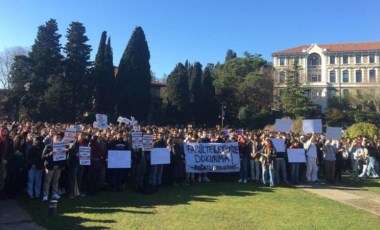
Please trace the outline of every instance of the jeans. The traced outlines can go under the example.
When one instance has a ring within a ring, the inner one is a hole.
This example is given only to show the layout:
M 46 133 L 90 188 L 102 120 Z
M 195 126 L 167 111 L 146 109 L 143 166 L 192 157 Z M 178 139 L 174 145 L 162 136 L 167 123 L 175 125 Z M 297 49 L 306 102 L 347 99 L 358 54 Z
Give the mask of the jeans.
M 367 168 L 366 174 L 367 176 L 371 176 L 378 177 L 378 175 L 379 177 L 378 172 L 376 172 L 375 164 L 376 160 L 375 157 L 369 157 L 368 167 Z
M 52 189 L 53 195 L 59 195 L 58 192 L 58 184 L 61 173 L 61 168 L 60 170 L 59 166 L 54 166 L 53 170 L 45 169 L 45 178 L 43 188 L 43 194 L 44 196 L 48 196 L 49 194 L 49 190 L 51 182 L 52 184 Z
M 307 166 L 306 173 L 306 177 L 308 182 L 313 182 L 317 180 L 318 180 L 318 173 L 317 158 L 313 157 L 307 156 L 307 163 L 306 161 Z
M 275 165 L 276 171 L 275 169 L 276 173 L 276 180 L 278 184 L 280 180 L 279 174 L 280 176 L 280 171 L 281 169 L 282 178 L 283 176 L 283 180 L 286 184 L 288 182 L 287 179 L 286 163 L 284 158 L 276 158 L 276 167 Z
M 151 165 L 150 172 L 150 176 L 149 180 L 150 184 L 155 185 L 161 185 L 162 181 L 163 168 L 164 166 L 163 164 L 160 164 L 156 165 Z
M 271 164 L 268 166 L 263 166 L 262 169 L 262 174 L 263 184 L 266 185 L 268 180 L 267 179 L 269 173 L 269 183 L 271 187 L 274 187 L 275 185 L 275 177 L 274 179 L 275 173 L 274 166 L 275 165 Z
M 27 192 L 30 197 L 37 196 L 35 197 L 39 197 L 41 192 L 42 174 L 42 169 L 30 168 L 28 172 L 28 173 Z
M 247 179 L 248 171 L 248 159 L 247 157 L 243 157 L 242 159 L 241 157 L 240 164 L 240 179 L 245 180 Z
M 260 179 L 260 162 L 257 160 L 250 160 L 251 177 L 252 181 L 253 180 L 259 181 Z
M 299 182 L 299 171 L 300 163 L 291 163 L 291 182 L 294 184 L 298 184 Z

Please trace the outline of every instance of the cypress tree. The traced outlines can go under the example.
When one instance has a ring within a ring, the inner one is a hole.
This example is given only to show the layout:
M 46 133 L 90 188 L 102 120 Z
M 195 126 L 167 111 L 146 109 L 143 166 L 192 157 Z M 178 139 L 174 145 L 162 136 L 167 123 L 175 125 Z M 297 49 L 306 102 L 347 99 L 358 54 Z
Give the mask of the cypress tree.
M 203 72 L 201 81 L 202 85 L 202 97 L 203 105 L 202 113 L 203 111 L 202 118 L 203 118 L 202 122 L 209 125 L 212 125 L 216 123 L 218 118 L 218 113 L 219 111 L 217 105 L 217 101 L 215 95 L 215 88 L 213 84 L 213 80 L 212 73 L 213 70 L 211 66 L 207 65 Z
M 103 31 L 101 35 L 101 37 L 98 49 L 95 60 L 95 63 L 93 71 L 93 75 L 94 95 L 94 109 L 93 107 L 94 112 L 106 113 L 104 112 L 106 112 L 104 107 L 105 107 L 104 97 L 105 93 L 104 90 L 103 81 L 105 73 L 105 53 L 107 36 L 107 32 Z
M 143 29 L 141 27 L 137 27 L 134 31 L 131 37 L 120 61 L 118 72 L 116 79 L 116 89 L 117 97 L 116 95 L 118 112 L 122 116 L 134 116 L 139 120 L 146 120 L 150 109 L 151 95 L 151 73 L 149 60 L 150 58 L 150 53 Z

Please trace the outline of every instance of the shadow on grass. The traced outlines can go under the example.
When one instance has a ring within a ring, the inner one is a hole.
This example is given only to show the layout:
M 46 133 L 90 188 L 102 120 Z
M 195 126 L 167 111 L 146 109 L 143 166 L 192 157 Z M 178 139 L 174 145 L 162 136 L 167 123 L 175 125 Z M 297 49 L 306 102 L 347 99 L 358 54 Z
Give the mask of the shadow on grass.
M 116 223 L 118 217 L 122 218 L 123 213 L 127 213 L 137 215 L 153 215 L 157 213 L 155 208 L 159 206 L 184 205 L 191 205 L 192 202 L 200 202 L 213 203 L 224 196 L 233 197 L 253 196 L 265 192 L 273 192 L 272 188 L 260 186 L 256 184 L 250 183 L 244 184 L 230 181 L 228 182 L 208 182 L 196 183 L 188 186 L 176 187 L 169 185 L 164 185 L 155 193 L 149 195 L 133 192 L 131 187 L 122 192 L 102 192 L 98 195 L 71 199 L 64 197 L 58 202 L 58 216 L 54 218 L 48 218 L 48 204 L 44 203 L 39 200 L 29 200 L 25 197 L 19 201 L 27 210 L 35 221 L 48 229 L 62 229 L 63 225 L 67 229 L 83 229 L 85 223 L 95 227 L 85 227 L 92 229 L 108 229 L 114 223 Z M 114 218 L 110 219 L 99 220 L 99 217 L 92 219 L 90 215 L 103 215 L 107 218 Z M 117 214 L 116 218 L 106 214 Z

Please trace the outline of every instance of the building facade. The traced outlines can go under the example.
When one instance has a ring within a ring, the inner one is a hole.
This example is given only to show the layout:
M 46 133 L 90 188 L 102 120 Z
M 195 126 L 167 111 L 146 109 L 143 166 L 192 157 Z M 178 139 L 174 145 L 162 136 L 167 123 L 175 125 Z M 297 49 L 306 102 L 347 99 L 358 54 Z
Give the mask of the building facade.
M 272 54 L 273 60 L 273 65 L 275 69 L 274 84 L 275 94 L 281 94 L 281 90 L 286 87 L 286 81 L 288 70 L 292 70 L 295 62 L 300 66 L 299 79 L 302 86 L 308 89 L 306 92 L 306 96 L 310 97 L 314 104 L 319 105 L 323 113 L 328 109 L 328 98 L 335 95 L 350 95 L 355 96 L 362 93 L 370 93 L 376 91 L 380 83 L 380 42 L 366 42 L 364 43 L 319 44 L 314 44 L 301 46 L 276 52 Z

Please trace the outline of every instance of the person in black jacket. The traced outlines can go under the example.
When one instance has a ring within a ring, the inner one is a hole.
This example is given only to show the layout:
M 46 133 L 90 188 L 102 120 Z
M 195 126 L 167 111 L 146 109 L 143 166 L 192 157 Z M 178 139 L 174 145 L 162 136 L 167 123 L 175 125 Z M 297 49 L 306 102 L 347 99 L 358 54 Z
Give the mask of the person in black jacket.
M 39 197 L 41 192 L 42 175 L 43 165 L 43 161 L 41 157 L 43 152 L 44 146 L 43 142 L 42 141 L 42 137 L 35 137 L 33 140 L 33 144 L 27 155 L 28 175 L 27 188 L 27 192 L 30 198 Z
M 13 154 L 14 150 L 14 144 L 12 138 L 9 137 L 9 131 L 7 128 L 3 127 L 0 131 L 0 200 L 2 199 L 6 199 L 7 197 L 5 189 L 5 185 L 7 174 L 7 166 L 10 156 Z

